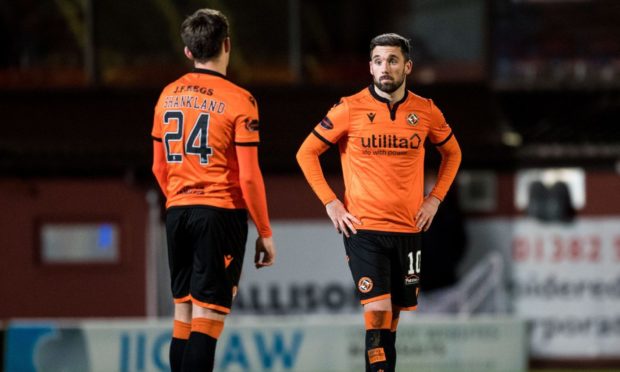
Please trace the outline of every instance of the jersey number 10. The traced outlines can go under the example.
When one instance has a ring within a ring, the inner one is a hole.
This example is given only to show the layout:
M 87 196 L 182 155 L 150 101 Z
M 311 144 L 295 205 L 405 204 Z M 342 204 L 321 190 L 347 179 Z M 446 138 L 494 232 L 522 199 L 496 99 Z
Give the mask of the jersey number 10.
M 168 111 L 164 113 L 163 122 L 166 126 L 174 119 L 178 124 L 176 132 L 166 132 L 163 139 L 165 144 L 167 163 L 182 163 L 184 154 L 190 154 L 199 156 L 200 160 L 200 164 L 209 164 L 209 158 L 213 152 L 212 148 L 208 146 L 208 130 L 210 119 L 209 113 L 201 113 L 193 126 L 184 146 L 184 153 L 176 153 L 171 151 L 171 142 L 183 141 L 184 119 L 184 114 L 180 111 Z
M 408 255 L 409 263 L 409 267 L 408 274 L 418 274 L 420 273 L 421 259 L 421 251 L 416 251 L 415 260 L 414 259 L 414 253 L 409 251 Z

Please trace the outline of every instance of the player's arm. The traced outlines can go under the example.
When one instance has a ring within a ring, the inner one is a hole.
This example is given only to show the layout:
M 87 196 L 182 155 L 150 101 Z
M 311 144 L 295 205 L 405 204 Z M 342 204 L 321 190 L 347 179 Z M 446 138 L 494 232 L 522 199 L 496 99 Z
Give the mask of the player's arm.
M 258 157 L 258 150 L 257 146 L 251 145 L 252 146 L 236 145 L 236 152 L 239 164 L 239 175 L 240 187 L 249 213 L 256 226 L 259 236 L 256 242 L 255 264 L 257 268 L 273 265 L 275 258 L 275 251 L 269 219 L 267 205 L 265 188 L 262 173 L 259 166 Z
M 307 181 L 315 193 L 325 206 L 332 201 L 337 199 L 336 195 L 328 184 L 323 173 L 319 158 L 330 146 L 313 133 L 311 133 L 305 140 L 300 147 L 296 155 L 297 161 Z
M 167 175 L 167 164 L 164 147 L 161 140 L 157 138 L 153 138 L 153 158 L 152 171 L 163 193 L 166 195 L 167 186 L 168 182 Z
M 440 143 L 436 147 L 440 153 L 442 158 L 436 183 L 429 195 L 433 196 L 442 202 L 445 197 L 456 176 L 461 162 L 462 156 L 460 147 L 454 135 L 451 135 L 444 143 Z
M 319 158 L 329 147 L 328 142 L 315 132 L 312 132 L 302 144 L 297 153 L 296 158 L 301 169 L 306 179 L 315 193 L 325 206 L 328 215 L 332 221 L 336 230 L 343 233 L 348 237 L 348 232 L 357 233 L 352 223 L 361 224 L 359 220 L 348 212 L 341 201 L 337 197 L 325 179 L 321 166 Z
M 438 173 L 437 180 L 432 190 L 425 199 L 415 218 L 417 226 L 425 231 L 429 229 L 440 203 L 443 200 L 455 178 L 462 159 L 460 147 L 452 132 L 447 139 L 436 145 L 437 150 L 439 151 L 442 157 Z

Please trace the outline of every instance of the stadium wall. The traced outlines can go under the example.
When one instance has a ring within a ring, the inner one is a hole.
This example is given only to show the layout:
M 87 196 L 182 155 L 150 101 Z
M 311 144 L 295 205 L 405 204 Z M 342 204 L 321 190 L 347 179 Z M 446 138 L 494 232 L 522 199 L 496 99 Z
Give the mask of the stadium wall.
M 3 277 L 12 279 L 0 281 L 0 296 L 8 300 L 0 308 L 0 319 L 17 317 L 126 316 L 145 315 L 147 212 L 146 189 L 119 178 L 101 179 L 37 179 L 5 178 L 0 181 L 0 201 L 4 212 L 0 217 L 3 239 L 2 247 L 4 261 L 10 263 L 3 272 Z M 42 222 L 73 222 L 95 220 L 115 220 L 120 227 L 122 240 L 119 261 L 112 264 L 46 264 L 41 261 L 38 230 Z M 271 217 L 276 220 L 289 221 L 315 219 L 327 222 L 323 208 L 301 176 L 266 175 L 265 180 L 268 193 Z M 611 172 L 593 171 L 586 174 L 586 204 L 576 217 L 620 216 L 620 176 Z M 496 176 L 497 198 L 496 209 L 486 212 L 468 213 L 468 219 L 482 220 L 524 215 L 514 207 L 514 173 L 500 171 Z M 469 246 L 465 266 L 485 254 L 475 246 Z M 329 177 L 328 181 L 340 196 L 343 189 L 340 177 Z
M 36 179 L 6 178 L 0 180 L 0 194 L 2 237 L 1 250 L 4 263 L 0 283 L 0 296 L 3 300 L 0 309 L 0 319 L 19 317 L 109 317 L 145 315 L 145 247 L 147 208 L 144 190 L 132 186 L 121 179 Z M 116 262 L 100 263 L 45 263 L 41 255 L 41 226 L 47 223 L 60 224 L 84 223 L 85 222 L 110 222 L 116 224 L 120 231 L 119 254 Z

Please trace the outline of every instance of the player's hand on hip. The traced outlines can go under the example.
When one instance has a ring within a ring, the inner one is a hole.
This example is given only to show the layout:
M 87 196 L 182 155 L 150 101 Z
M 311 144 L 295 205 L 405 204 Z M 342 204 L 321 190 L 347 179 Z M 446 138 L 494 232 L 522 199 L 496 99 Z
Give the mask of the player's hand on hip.
M 362 225 L 361 221 L 347 211 L 343 204 L 340 200 L 336 199 L 326 204 L 326 211 L 334 226 L 338 233 L 343 233 L 347 237 L 349 237 L 349 233 L 356 234 L 357 232 L 353 224 Z
M 256 268 L 259 269 L 262 267 L 271 266 L 275 261 L 276 251 L 275 246 L 273 241 L 273 237 L 264 238 L 262 237 L 258 237 L 255 244 L 256 248 L 254 260 Z
M 440 204 L 440 200 L 433 196 L 429 194 L 424 200 L 420 208 L 414 218 L 417 227 L 426 232 L 429 229 Z

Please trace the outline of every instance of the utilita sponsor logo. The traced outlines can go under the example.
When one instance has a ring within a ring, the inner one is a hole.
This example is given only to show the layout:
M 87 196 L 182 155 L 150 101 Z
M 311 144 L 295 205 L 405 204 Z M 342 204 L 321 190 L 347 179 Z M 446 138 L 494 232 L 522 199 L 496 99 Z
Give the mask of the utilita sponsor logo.
M 368 148 L 382 148 L 405 149 L 416 149 L 420 146 L 421 140 L 419 136 L 415 134 L 408 138 L 404 137 L 400 137 L 396 135 L 392 134 L 386 134 L 376 135 L 374 134 L 369 137 L 361 137 L 361 143 L 363 147 Z

